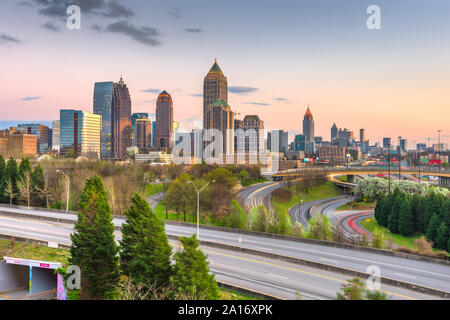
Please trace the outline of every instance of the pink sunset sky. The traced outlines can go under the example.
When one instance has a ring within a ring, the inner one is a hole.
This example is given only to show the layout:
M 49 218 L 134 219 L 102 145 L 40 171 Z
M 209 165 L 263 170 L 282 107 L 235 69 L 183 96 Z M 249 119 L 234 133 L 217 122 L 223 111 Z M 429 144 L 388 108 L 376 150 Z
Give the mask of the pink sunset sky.
M 25 6 L 19 1 L 8 0 L 0 4 L 0 121 L 19 120 L 26 122 L 58 119 L 60 108 L 72 108 L 92 111 L 94 82 L 99 81 L 118 81 L 121 75 L 130 90 L 133 112 L 155 113 L 156 90 L 167 90 L 174 99 L 174 118 L 187 127 L 192 126 L 195 120 L 201 120 L 203 79 L 216 58 L 230 85 L 229 103 L 239 119 L 248 114 L 257 114 L 266 124 L 266 129 L 302 130 L 301 123 L 308 104 L 314 116 L 317 135 L 329 141 L 331 124 L 354 131 L 356 136 L 363 127 L 371 143 L 391 136 L 395 142 L 398 135 L 407 138 L 410 147 L 431 137 L 436 142 L 438 129 L 442 130 L 442 142 L 450 142 L 450 19 L 443 12 L 450 12 L 450 4 L 442 0 L 423 8 L 420 1 L 379 1 L 383 15 L 382 30 L 368 30 L 365 25 L 367 1 L 346 1 L 344 6 L 338 6 L 332 1 L 318 1 L 322 6 L 306 1 L 282 1 L 279 7 L 274 2 L 210 1 L 151 1 L 129 1 L 118 2 L 128 11 L 107 13 L 108 7 L 87 8 L 83 17 L 81 30 L 68 30 L 59 17 L 37 1 L 31 0 Z M 119 21 L 126 29 L 112 29 Z M 406 15 L 402 3 L 410 5 Z

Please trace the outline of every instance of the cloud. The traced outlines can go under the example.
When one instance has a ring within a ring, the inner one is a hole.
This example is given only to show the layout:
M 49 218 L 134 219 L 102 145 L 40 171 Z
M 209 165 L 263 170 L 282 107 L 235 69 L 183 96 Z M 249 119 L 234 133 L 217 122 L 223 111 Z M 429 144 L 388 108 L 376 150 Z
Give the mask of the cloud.
M 59 32 L 60 28 L 56 26 L 50 22 L 48 22 L 46 23 L 42 25 L 41 24 L 41 28 L 49 30 L 55 32 Z
M 98 24 L 94 24 L 90 26 L 90 29 L 98 32 L 102 32 L 102 30 L 101 26 L 97 25 Z
M 18 39 L 9 35 L 1 33 L 0 36 L 0 44 L 6 44 L 13 43 L 17 44 L 21 43 L 21 40 Z
M 16 5 L 20 6 L 27 7 L 32 7 L 31 3 L 27 1 L 21 1 Z
M 189 94 L 190 96 L 195 97 L 203 97 L 203 94 Z
M 36 97 L 25 97 L 20 100 L 24 101 L 30 101 L 42 99 L 42 97 L 38 96 L 34 96 Z
M 244 102 L 244 104 L 254 105 L 261 106 L 269 106 L 271 105 L 267 103 L 251 102 Z
M 274 100 L 279 101 L 288 101 L 288 99 L 284 98 L 274 98 Z
M 149 88 L 151 89 L 142 90 L 142 92 L 157 94 L 161 93 L 162 91 L 162 90 L 154 88 Z
M 188 33 L 203 33 L 203 30 L 198 28 L 186 28 L 184 31 Z
M 143 26 L 138 28 L 124 20 L 109 24 L 106 28 L 106 31 L 114 33 L 120 33 L 130 37 L 134 40 L 145 45 L 152 46 L 160 46 L 160 41 L 156 38 L 160 36 L 160 32 L 155 28 Z
M 171 8 L 166 11 L 166 13 L 174 18 L 178 18 L 177 19 L 181 18 L 182 14 L 182 12 L 180 8 Z
M 116 0 L 75 0 L 77 1 L 69 0 L 32 0 L 37 5 L 39 14 L 50 17 L 57 18 L 63 18 L 67 16 L 66 11 L 68 6 L 74 4 L 79 5 L 82 13 L 92 14 L 95 15 L 115 18 L 124 17 L 128 18 L 134 15 L 134 11 L 130 8 L 126 7 Z
M 231 93 L 239 94 L 241 95 L 245 95 L 248 93 L 254 92 L 259 90 L 259 89 L 251 87 L 241 86 L 229 86 L 228 91 Z

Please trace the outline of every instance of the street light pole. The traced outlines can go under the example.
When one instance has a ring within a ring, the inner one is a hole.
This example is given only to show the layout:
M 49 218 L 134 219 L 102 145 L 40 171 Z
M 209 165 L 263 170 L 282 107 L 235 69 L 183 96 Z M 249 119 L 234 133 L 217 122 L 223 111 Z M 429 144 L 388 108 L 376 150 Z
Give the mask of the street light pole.
M 200 194 L 210 183 L 211 182 L 207 182 L 204 186 L 199 189 L 192 181 L 187 181 L 187 183 L 189 183 L 193 185 L 197 194 L 197 239 L 200 240 L 199 233 L 199 200 Z
M 69 203 L 70 187 L 70 177 L 62 171 L 61 170 L 57 170 L 57 172 L 62 173 L 67 179 L 67 187 L 66 204 L 66 213 L 68 213 L 69 207 Z
M 399 176 L 399 181 L 401 181 L 401 152 L 402 154 L 401 139 L 402 137 L 400 136 L 398 137 L 399 141 L 399 150 L 398 148 L 399 152 L 398 154 Z

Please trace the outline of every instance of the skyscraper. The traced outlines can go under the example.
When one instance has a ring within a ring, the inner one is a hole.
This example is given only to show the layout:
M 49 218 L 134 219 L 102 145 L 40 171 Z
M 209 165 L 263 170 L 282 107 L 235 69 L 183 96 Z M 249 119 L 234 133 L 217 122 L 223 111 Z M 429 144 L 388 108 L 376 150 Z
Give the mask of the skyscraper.
M 246 115 L 243 121 L 239 123 L 240 129 L 246 134 L 245 139 L 245 151 L 253 151 L 260 152 L 264 151 L 264 121 L 260 120 L 260 118 L 256 115 Z M 236 126 L 236 121 L 235 119 L 234 124 Z M 236 130 L 236 127 L 234 129 Z
M 303 124 L 303 133 L 305 136 L 306 142 L 314 142 L 314 122 L 312 114 L 310 110 L 309 105 L 308 107 L 304 117 Z
M 215 129 L 219 130 L 222 134 L 223 138 L 223 155 L 230 155 L 234 153 L 234 114 L 229 105 L 223 100 L 218 100 L 212 105 L 207 108 L 206 117 L 206 127 L 209 129 Z
M 331 129 L 331 141 L 333 141 L 337 139 L 338 135 L 338 128 L 336 124 L 334 123 Z
M 131 146 L 132 142 L 131 137 L 131 100 L 128 88 L 121 77 L 119 83 L 107 82 L 99 82 L 95 83 L 94 92 L 94 113 L 102 116 L 101 154 L 101 157 L 105 159 L 124 159 L 126 156 L 126 149 Z
M 360 142 L 361 144 L 366 141 L 365 138 L 365 129 L 360 129 Z
M 38 124 L 19 124 L 17 127 L 17 131 L 19 131 L 23 133 L 28 134 L 36 135 L 37 137 L 37 152 L 38 154 L 42 154 L 48 151 L 48 139 L 49 129 L 46 125 Z
M 98 158 L 100 156 L 101 146 L 101 127 L 102 123 L 101 116 L 86 111 L 76 110 L 60 110 L 60 151 L 62 155 L 76 157 L 81 155 L 94 158 Z
M 149 119 L 149 117 L 148 113 L 133 113 L 131 116 L 131 123 L 132 141 L 132 145 L 135 146 L 136 146 L 135 132 L 135 124 L 137 119 Z
M 53 144 L 51 149 L 59 151 L 60 147 L 60 122 L 59 120 L 55 120 L 52 124 L 52 136 L 53 134 L 52 140 Z
M 152 133 L 152 129 L 151 120 L 143 118 L 141 119 L 136 119 L 134 127 L 134 133 L 135 143 L 134 145 L 138 147 L 140 151 L 144 152 L 148 152 L 151 147 Z
M 173 102 L 172 98 L 168 92 L 164 91 L 157 97 L 156 108 L 156 117 L 155 140 L 155 147 L 159 150 L 165 150 L 170 153 L 174 145 L 173 128 Z
M 217 63 L 217 58 L 212 67 L 204 79 L 203 92 L 203 129 L 210 129 L 207 125 L 207 119 L 206 115 L 208 107 L 212 107 L 215 102 L 219 100 L 223 101 L 228 105 L 228 84 L 227 79 L 221 70 Z

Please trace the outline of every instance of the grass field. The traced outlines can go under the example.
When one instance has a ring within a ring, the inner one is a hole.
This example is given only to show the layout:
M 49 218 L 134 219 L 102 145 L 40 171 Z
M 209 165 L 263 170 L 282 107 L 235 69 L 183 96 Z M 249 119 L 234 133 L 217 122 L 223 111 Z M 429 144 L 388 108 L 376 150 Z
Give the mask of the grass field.
M 164 191 L 164 184 L 162 183 L 158 184 L 150 184 L 146 185 L 145 190 L 145 196 L 148 197 L 149 197 L 156 194 Z
M 393 243 L 399 246 L 406 247 L 416 250 L 417 248 L 416 243 L 415 245 L 415 240 L 424 235 L 422 234 L 417 234 L 410 236 L 406 237 L 399 234 L 395 234 L 391 233 L 388 229 L 379 225 L 375 219 L 376 218 L 372 218 L 361 221 L 361 225 L 365 228 L 370 232 L 372 232 L 377 228 L 383 230 L 385 233 L 387 239 L 390 235 L 392 238 Z
M 323 184 L 319 186 L 313 188 L 306 194 L 302 194 L 301 199 L 305 202 L 313 201 L 318 200 L 325 199 L 338 196 L 342 194 L 341 190 L 337 187 L 336 187 L 334 183 L 328 181 Z M 272 205 L 275 211 L 280 210 L 288 210 L 299 202 L 299 198 L 295 193 L 290 200 L 286 202 L 280 202 L 272 198 Z
M 9 240 L 0 240 L 0 260 L 3 259 L 3 256 L 7 256 L 26 259 L 47 261 L 52 262 L 59 262 L 63 264 L 63 265 L 67 264 L 70 254 L 68 250 L 52 248 L 46 246 L 35 244 L 26 243 L 18 242 L 13 242 Z
M 354 201 L 350 202 L 337 208 L 338 211 L 353 210 L 371 210 L 375 208 L 376 204 L 376 202 L 371 202 L 363 201 L 353 202 Z

